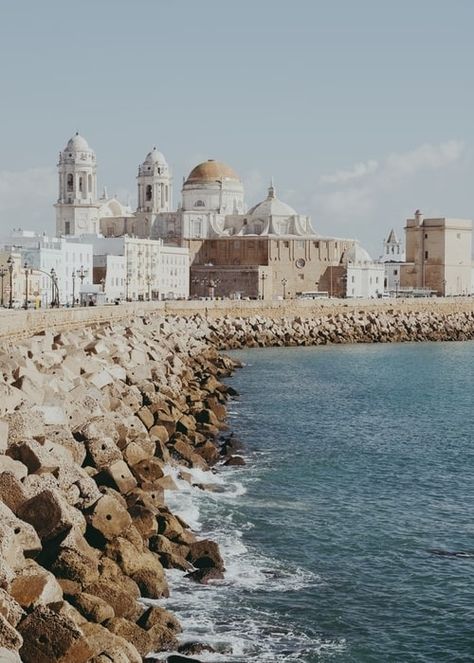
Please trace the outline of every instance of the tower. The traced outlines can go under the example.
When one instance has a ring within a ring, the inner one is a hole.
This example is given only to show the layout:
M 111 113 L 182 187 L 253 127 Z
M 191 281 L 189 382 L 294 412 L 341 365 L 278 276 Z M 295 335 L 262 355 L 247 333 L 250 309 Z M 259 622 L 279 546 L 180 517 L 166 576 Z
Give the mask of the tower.
M 59 156 L 58 168 L 59 180 L 59 195 L 56 205 L 56 232 L 58 236 L 66 235 L 96 234 L 99 230 L 97 191 L 96 157 L 94 152 L 89 146 L 86 140 L 76 132 Z
M 404 253 L 402 243 L 398 238 L 394 230 L 392 229 L 389 234 L 388 238 L 384 242 L 384 260 L 390 260 L 400 262 L 404 260 Z
M 168 165 L 163 154 L 154 147 L 152 151 L 148 153 L 144 161 L 139 167 L 137 179 L 138 187 L 138 205 L 137 212 L 155 214 L 171 211 L 172 205 L 172 176 Z

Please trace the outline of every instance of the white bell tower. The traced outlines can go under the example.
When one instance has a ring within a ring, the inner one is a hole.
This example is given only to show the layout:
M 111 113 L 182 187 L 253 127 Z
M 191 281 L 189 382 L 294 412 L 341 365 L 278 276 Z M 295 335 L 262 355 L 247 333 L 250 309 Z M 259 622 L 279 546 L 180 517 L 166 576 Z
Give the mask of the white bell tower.
M 155 214 L 172 211 L 172 178 L 170 170 L 163 154 L 154 147 L 152 151 L 148 153 L 145 160 L 139 167 L 137 179 L 138 187 L 138 205 L 137 212 Z
M 99 232 L 98 210 L 100 206 L 97 200 L 97 188 L 96 157 L 94 152 L 89 146 L 86 140 L 76 132 L 59 156 L 58 168 L 59 178 L 59 195 L 56 205 L 56 232 L 57 236 L 68 235 L 95 234 Z

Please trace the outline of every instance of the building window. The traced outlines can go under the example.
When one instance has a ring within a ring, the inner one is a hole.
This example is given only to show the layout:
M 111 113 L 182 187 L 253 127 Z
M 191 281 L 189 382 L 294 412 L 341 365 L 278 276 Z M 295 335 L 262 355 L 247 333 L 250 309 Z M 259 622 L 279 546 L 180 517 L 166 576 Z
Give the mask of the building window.
M 428 259 L 428 251 L 425 251 L 425 260 Z
M 398 275 L 398 269 L 397 271 L 395 268 L 394 273 L 395 276 Z
M 457 239 L 461 239 L 461 233 L 457 233 Z
M 289 248 L 289 241 L 284 241 L 283 244 L 285 248 Z
M 68 235 L 70 234 L 70 221 L 66 221 L 65 224 L 65 234 Z
M 146 201 L 151 201 L 152 199 L 152 187 L 151 185 L 147 185 L 146 188 Z
M 426 239 L 428 238 L 428 234 L 426 232 L 424 235 L 425 240 Z
M 200 200 L 197 200 L 195 203 L 195 207 L 204 207 L 205 205 L 204 201 Z
M 73 176 L 72 174 L 68 174 L 67 179 L 67 190 L 68 192 L 72 192 L 73 190 Z
M 314 241 L 316 242 L 313 242 L 314 247 L 318 249 L 319 249 L 320 243 L 319 245 L 319 241 Z

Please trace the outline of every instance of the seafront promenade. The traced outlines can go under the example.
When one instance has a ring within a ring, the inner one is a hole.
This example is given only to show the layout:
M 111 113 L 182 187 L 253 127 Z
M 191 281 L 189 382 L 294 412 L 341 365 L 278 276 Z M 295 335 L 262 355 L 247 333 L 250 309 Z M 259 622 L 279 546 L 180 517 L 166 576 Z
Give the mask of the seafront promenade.
M 333 314 L 342 314 L 346 315 L 357 312 L 381 314 L 407 313 L 431 313 L 447 315 L 474 312 L 474 298 L 460 298 L 349 300 L 342 299 L 314 300 L 292 300 L 268 302 L 240 300 L 217 300 L 146 302 L 123 303 L 117 306 L 108 305 L 104 306 L 35 310 L 0 310 L 0 342 L 24 338 L 49 330 L 61 331 L 76 329 L 99 323 L 120 321 L 146 314 L 187 317 L 200 315 L 210 320 L 216 320 L 224 317 L 249 319 L 256 316 L 273 320 L 292 319 L 296 317 L 311 318 L 323 317 Z

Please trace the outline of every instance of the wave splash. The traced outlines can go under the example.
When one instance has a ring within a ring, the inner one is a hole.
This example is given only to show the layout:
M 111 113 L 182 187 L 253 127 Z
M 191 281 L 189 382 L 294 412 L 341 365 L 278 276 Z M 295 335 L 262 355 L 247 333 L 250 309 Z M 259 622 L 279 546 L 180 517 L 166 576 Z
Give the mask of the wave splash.
M 324 640 L 315 633 L 310 634 L 297 631 L 290 621 L 283 623 L 280 614 L 270 609 L 262 609 L 261 600 L 279 593 L 295 592 L 303 588 L 323 584 L 320 577 L 306 570 L 266 556 L 246 543 L 245 532 L 253 528 L 253 523 L 245 519 L 239 509 L 240 499 L 248 491 L 241 479 L 241 470 L 228 468 L 218 474 L 197 469 L 170 467 L 166 471 L 172 475 L 178 491 L 166 491 L 166 501 L 172 510 L 184 519 L 200 537 L 212 539 L 218 543 L 226 565 L 225 579 L 206 585 L 192 584 L 180 570 L 167 571 L 171 594 L 169 599 L 155 602 L 173 611 L 183 624 L 182 642 L 202 642 L 212 646 L 216 652 L 200 653 L 198 657 L 201 661 L 236 663 L 249 660 L 249 656 L 258 656 L 258 661 L 281 663 L 309 660 L 314 656 L 339 652 L 345 649 L 345 641 Z M 182 469 L 191 474 L 193 484 L 204 485 L 210 489 L 204 490 L 179 477 Z M 250 473 L 243 480 L 252 481 Z

